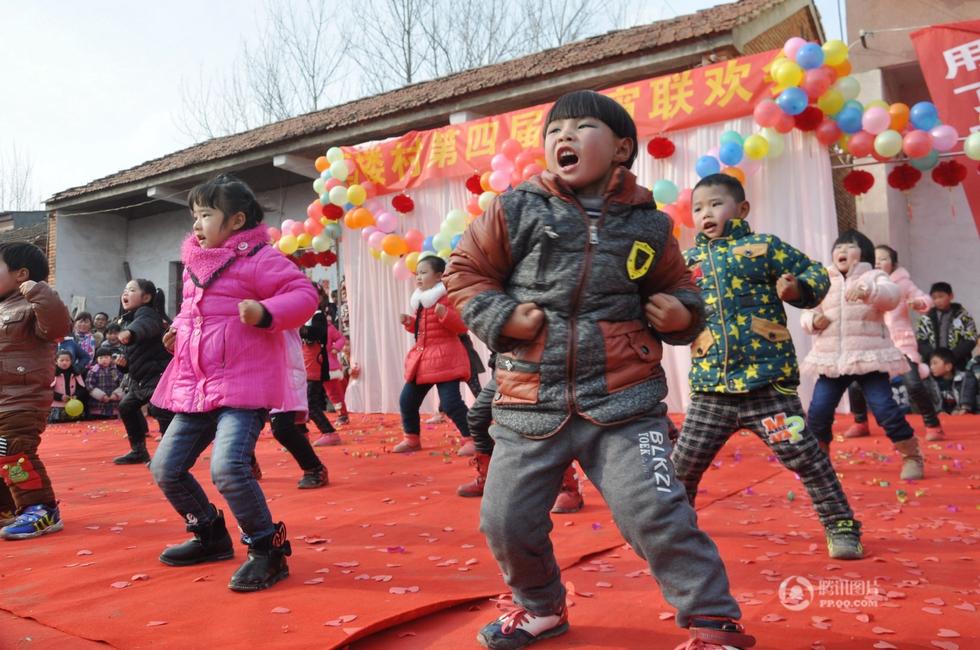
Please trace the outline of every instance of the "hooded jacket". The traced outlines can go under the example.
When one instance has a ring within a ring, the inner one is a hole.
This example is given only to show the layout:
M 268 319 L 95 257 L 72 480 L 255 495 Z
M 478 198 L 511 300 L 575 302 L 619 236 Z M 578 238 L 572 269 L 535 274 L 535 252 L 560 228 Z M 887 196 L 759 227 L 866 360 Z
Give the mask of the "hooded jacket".
M 455 309 L 448 300 L 446 286 L 441 282 L 426 291 L 416 289 L 410 301 L 413 315 L 404 328 L 415 336 L 415 342 L 405 359 L 404 377 L 406 382 L 421 384 L 434 384 L 458 380 L 465 381 L 469 379 L 471 372 L 469 356 L 459 336 L 467 332 L 466 326 Z M 435 311 L 438 304 L 446 306 L 446 314 L 441 319 Z
M 898 305 L 884 315 L 885 323 L 889 330 L 893 343 L 907 356 L 916 364 L 929 361 L 923 360 L 918 350 L 915 334 L 909 310 L 912 306 L 920 315 L 928 312 L 933 306 L 931 297 L 923 292 L 913 283 L 907 270 L 903 267 L 898 267 L 890 274 L 890 278 L 899 288 L 901 292 L 901 297 Z
M 548 171 L 497 197 L 486 213 L 471 224 L 453 253 L 445 279 L 450 298 L 471 330 L 498 354 L 495 375 L 498 389 L 493 401 L 494 420 L 532 439 L 553 435 L 575 414 L 601 425 L 619 424 L 649 413 L 667 395 L 667 384 L 661 364 L 662 343 L 689 344 L 704 326 L 702 299 L 681 257 L 670 219 L 656 208 L 649 190 L 638 185 L 635 175 L 618 166 L 604 191 L 601 217 L 592 221 L 571 188 Z M 646 321 L 643 305 L 651 295 L 662 292 L 675 296 L 694 316 L 684 332 L 658 333 Z M 518 304 L 535 303 L 544 311 L 546 323 L 533 342 L 506 337 L 500 332 Z

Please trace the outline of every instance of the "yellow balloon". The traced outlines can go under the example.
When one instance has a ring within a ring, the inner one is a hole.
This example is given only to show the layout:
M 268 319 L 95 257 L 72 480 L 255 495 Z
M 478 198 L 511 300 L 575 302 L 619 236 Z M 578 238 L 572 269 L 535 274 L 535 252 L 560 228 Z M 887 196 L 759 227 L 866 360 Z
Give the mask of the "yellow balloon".
M 309 248 L 312 243 L 313 237 L 306 232 L 300 234 L 297 238 L 297 248 L 302 249 Z
M 443 248 L 438 251 L 437 255 L 445 260 L 448 260 L 452 253 L 452 248 Z
M 84 409 L 82 402 L 78 399 L 72 398 L 64 405 L 64 410 L 67 415 L 71 417 L 78 417 L 83 413 Z
M 298 247 L 298 241 L 296 237 L 292 235 L 283 235 L 277 244 L 280 251 L 287 255 L 290 255 L 296 251 Z
M 368 249 L 370 254 L 371 254 L 374 259 L 379 260 L 381 259 L 381 251 L 377 250 L 373 248 L 369 247 Z
M 849 54 L 847 45 L 842 41 L 836 39 L 825 42 L 822 46 L 824 54 L 824 63 L 829 66 L 836 66 L 841 64 L 848 59 Z
M 348 186 L 347 195 L 348 202 L 356 206 L 359 206 L 363 204 L 367 197 L 366 191 L 359 183 Z
M 420 253 L 416 252 L 412 252 L 405 256 L 405 262 L 406 268 L 413 273 L 416 273 L 417 266 L 419 259 Z
M 784 61 L 774 68 L 773 73 L 773 77 L 778 84 L 788 87 L 794 87 L 799 85 L 802 81 L 804 77 L 804 71 L 799 65 L 791 61 Z
M 826 115 L 836 115 L 843 107 L 845 100 L 842 94 L 837 89 L 831 88 L 820 97 L 817 102 L 818 108 Z
M 767 156 L 769 148 L 769 143 L 764 136 L 754 134 L 749 136 L 744 140 L 743 145 L 744 152 L 747 157 L 753 160 L 759 160 Z
M 872 107 L 879 107 L 885 109 L 887 112 L 890 107 L 890 104 L 881 99 L 877 99 L 867 102 L 864 106 L 865 111 Z

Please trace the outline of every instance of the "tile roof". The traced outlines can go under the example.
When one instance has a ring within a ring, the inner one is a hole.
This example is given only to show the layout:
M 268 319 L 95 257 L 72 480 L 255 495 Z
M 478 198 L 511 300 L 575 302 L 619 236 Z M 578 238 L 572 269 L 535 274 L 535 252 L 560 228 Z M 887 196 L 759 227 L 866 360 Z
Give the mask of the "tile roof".
M 277 122 L 236 134 L 212 139 L 73 188 L 56 193 L 48 202 L 57 203 L 90 193 L 141 181 L 198 164 L 216 161 L 252 150 L 302 137 L 411 112 L 419 106 L 446 102 L 490 88 L 501 88 L 574 70 L 635 56 L 726 33 L 787 0 L 739 0 L 694 13 L 593 37 L 508 61 L 461 72 Z

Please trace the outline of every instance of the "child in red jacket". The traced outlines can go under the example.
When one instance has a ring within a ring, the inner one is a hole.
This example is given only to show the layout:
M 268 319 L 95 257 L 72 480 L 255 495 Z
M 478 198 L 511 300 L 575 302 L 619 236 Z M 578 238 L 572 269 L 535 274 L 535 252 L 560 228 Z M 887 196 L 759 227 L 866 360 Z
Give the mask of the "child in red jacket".
M 397 454 L 421 449 L 419 409 L 430 389 L 435 385 L 443 408 L 455 424 L 466 443 L 470 437 L 467 421 L 468 410 L 461 396 L 459 383 L 470 378 L 469 356 L 459 338 L 467 329 L 455 308 L 448 301 L 446 288 L 441 281 L 447 263 L 440 257 L 432 255 L 419 260 L 416 272 L 416 290 L 411 299 L 414 316 L 401 314 L 401 322 L 406 330 L 414 334 L 415 344 L 405 359 L 405 385 L 399 398 L 404 438 L 393 450 Z

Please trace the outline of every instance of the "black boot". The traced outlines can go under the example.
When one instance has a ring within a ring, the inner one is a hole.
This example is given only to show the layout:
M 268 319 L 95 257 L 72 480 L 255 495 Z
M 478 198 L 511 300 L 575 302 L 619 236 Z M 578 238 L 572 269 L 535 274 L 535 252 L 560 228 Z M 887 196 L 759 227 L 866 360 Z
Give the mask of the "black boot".
M 131 451 L 123 456 L 116 457 L 113 461 L 115 464 L 122 465 L 143 464 L 148 463 L 151 459 L 146 447 L 145 441 L 137 443 L 131 442 Z
M 328 473 L 326 467 L 321 465 L 319 468 L 311 470 L 305 471 L 303 476 L 298 483 L 298 489 L 314 489 L 328 485 Z
M 231 578 L 229 585 L 230 590 L 238 592 L 248 592 L 266 589 L 288 576 L 289 572 L 285 557 L 291 555 L 291 546 L 286 537 L 286 530 L 283 522 L 275 524 L 275 533 L 252 541 L 249 546 L 248 557 Z
M 207 562 L 231 559 L 234 555 L 233 544 L 226 527 L 222 512 L 216 510 L 216 517 L 208 524 L 192 523 L 187 524 L 187 531 L 194 534 L 194 538 L 179 545 L 168 548 L 158 557 L 162 563 L 172 566 L 189 566 Z

